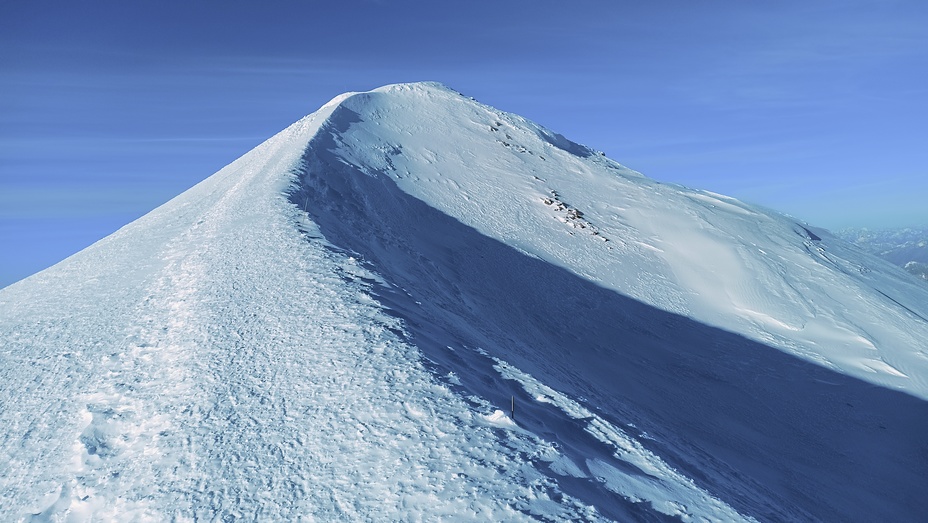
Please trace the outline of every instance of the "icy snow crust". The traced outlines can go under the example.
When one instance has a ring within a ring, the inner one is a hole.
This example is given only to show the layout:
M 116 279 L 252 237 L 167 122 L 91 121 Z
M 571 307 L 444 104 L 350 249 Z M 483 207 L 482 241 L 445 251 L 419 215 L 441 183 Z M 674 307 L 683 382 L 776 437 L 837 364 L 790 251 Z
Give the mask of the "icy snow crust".
M 424 82 L 342 95 L 164 206 L 54 267 L 0 292 L 0 521 L 337 520 L 616 520 L 655 521 L 916 520 L 928 510 L 928 381 L 928 291 L 903 272 L 805 224 L 719 195 L 657 183 L 534 123 L 470 100 L 438 84 Z

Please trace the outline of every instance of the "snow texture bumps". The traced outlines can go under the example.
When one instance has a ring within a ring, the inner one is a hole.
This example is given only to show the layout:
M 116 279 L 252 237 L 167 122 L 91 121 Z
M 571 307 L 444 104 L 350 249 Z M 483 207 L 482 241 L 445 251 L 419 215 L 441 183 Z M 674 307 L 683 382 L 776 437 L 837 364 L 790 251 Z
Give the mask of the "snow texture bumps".
M 56 266 L 0 292 L 0 519 L 54 521 L 126 520 L 646 520 L 907 520 L 923 513 L 928 349 L 928 292 L 891 266 L 860 254 L 821 230 L 723 196 L 655 182 L 530 121 L 475 102 L 437 84 L 403 84 L 342 95 L 172 201 Z

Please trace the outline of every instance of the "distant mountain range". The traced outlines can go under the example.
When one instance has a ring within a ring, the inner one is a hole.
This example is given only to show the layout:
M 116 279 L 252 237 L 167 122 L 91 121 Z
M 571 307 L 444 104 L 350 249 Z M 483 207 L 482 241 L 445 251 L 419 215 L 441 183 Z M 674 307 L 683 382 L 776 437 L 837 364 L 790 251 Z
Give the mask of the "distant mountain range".
M 912 274 L 928 282 L 928 227 L 911 227 L 907 228 L 874 229 L 864 228 L 849 228 L 838 230 L 835 235 L 860 247 L 867 252 L 874 254 L 893 263 L 905 269 Z

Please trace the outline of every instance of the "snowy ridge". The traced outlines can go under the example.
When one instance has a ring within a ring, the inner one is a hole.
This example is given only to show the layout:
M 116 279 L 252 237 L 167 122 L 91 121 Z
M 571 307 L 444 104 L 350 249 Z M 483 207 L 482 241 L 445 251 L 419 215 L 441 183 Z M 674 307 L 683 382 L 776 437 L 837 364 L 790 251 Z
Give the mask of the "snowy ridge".
M 177 198 L 69 259 L 0 293 L 0 519 L 48 521 L 279 520 L 617 520 L 656 521 L 911 520 L 927 510 L 925 434 L 928 429 L 928 292 L 900 270 L 861 254 L 822 231 L 726 197 L 656 182 L 518 116 L 477 103 L 438 84 L 421 82 L 341 95 Z
M 2 483 L 4 520 L 34 514 L 39 519 L 157 521 L 175 518 L 318 519 L 420 519 L 447 518 L 513 520 L 535 512 L 565 519 L 596 519 L 595 513 L 564 498 L 559 506 L 545 502 L 545 477 L 514 461 L 516 451 L 502 444 L 472 416 L 471 411 L 419 367 L 412 349 L 397 336 L 397 320 L 384 315 L 365 293 L 350 257 L 335 253 L 322 242 L 304 242 L 294 224 L 300 217 L 282 196 L 295 160 L 291 141 L 313 131 L 313 119 L 294 126 L 190 192 L 69 261 L 72 268 L 97 250 L 129 252 L 149 244 L 146 232 L 172 226 L 174 235 L 157 253 L 162 269 L 146 276 L 153 283 L 133 290 L 131 278 L 113 281 L 101 296 L 118 295 L 120 287 L 143 294 L 127 331 L 101 350 L 63 354 L 77 366 L 93 368 L 88 374 L 60 364 L 45 379 L 61 377 L 86 381 L 24 388 L 21 380 L 33 378 L 20 365 L 60 356 L 56 333 L 63 330 L 76 338 L 67 343 L 79 348 L 91 347 L 94 334 L 68 324 L 29 335 L 25 361 L 12 361 L 13 344 L 5 349 L 6 399 L 13 389 L 42 396 L 50 415 L 60 414 L 62 427 L 50 434 L 33 426 L 43 421 L 42 411 L 5 410 L 3 415 L 34 424 L 25 431 L 6 430 L 3 449 L 11 453 Z M 80 266 L 75 271 L 42 273 L 39 285 L 82 276 Z M 24 313 L 30 318 L 69 314 L 46 303 Z M 6 325 L 37 328 L 23 321 L 4 315 Z M 23 303 L 15 291 L 6 294 L 4 303 Z M 432 460 L 460 466 L 427 467 Z
M 336 153 L 341 160 L 389 175 L 402 190 L 491 237 L 647 303 L 784 348 L 862 378 L 906 390 L 928 399 L 928 383 L 916 372 L 908 380 L 906 369 L 924 370 L 928 321 L 910 323 L 898 313 L 928 319 L 928 292 L 912 287 L 908 278 L 885 264 L 852 251 L 826 232 L 716 194 L 654 182 L 522 118 L 465 100 L 456 93 L 436 85 L 390 86 L 345 99 L 332 118 L 349 126 L 338 137 L 343 145 Z M 921 297 L 902 307 L 891 301 L 895 295 Z M 409 112 L 414 99 L 419 118 L 393 118 Z M 879 267 L 879 278 L 873 278 L 871 266 Z M 916 350 L 889 351 L 893 345 Z

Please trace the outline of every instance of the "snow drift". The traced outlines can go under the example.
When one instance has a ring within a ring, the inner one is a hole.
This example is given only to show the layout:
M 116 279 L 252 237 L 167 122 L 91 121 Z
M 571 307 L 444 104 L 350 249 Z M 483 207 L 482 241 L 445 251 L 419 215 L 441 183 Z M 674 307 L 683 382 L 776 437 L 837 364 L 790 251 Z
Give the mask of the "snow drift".
M 342 95 L 165 205 L 69 259 L 0 292 L 0 518 L 55 521 L 241 519 L 768 521 L 799 520 L 915 520 L 928 509 L 928 443 L 928 290 L 904 272 L 804 223 L 719 195 L 653 181 L 532 122 L 478 103 L 438 84 L 420 82 Z

